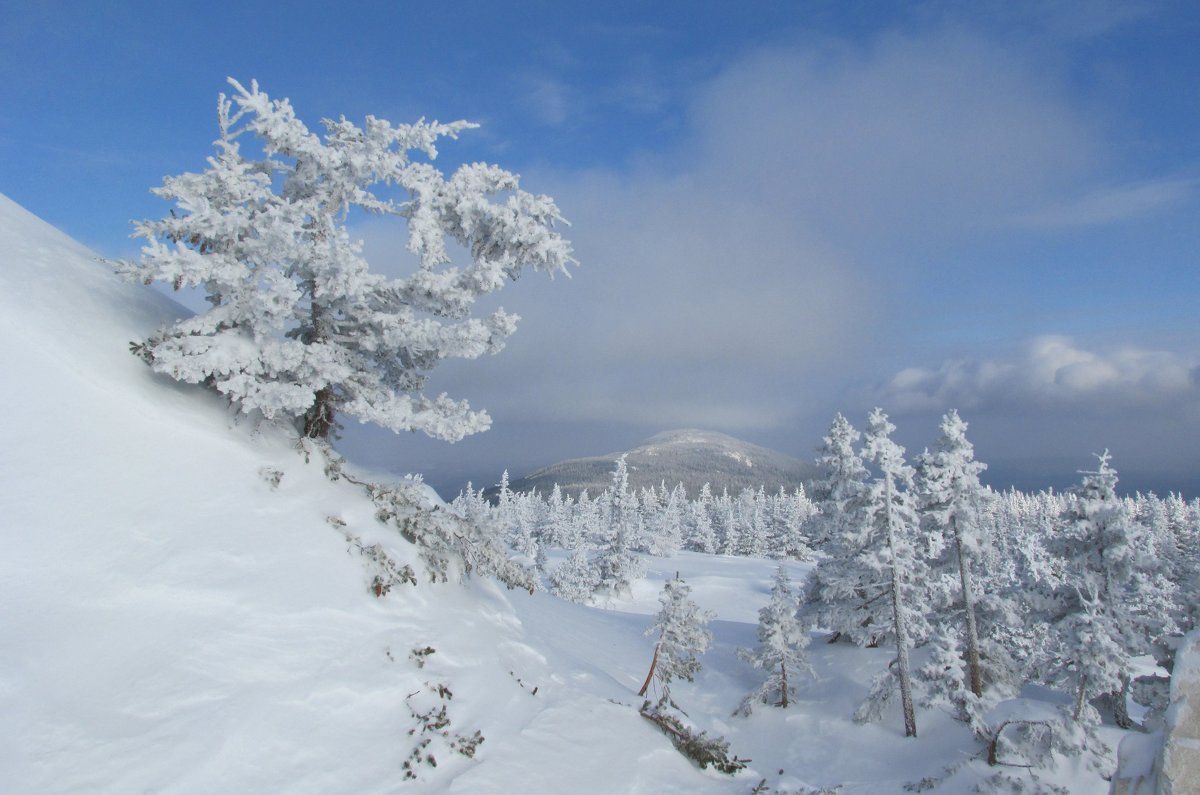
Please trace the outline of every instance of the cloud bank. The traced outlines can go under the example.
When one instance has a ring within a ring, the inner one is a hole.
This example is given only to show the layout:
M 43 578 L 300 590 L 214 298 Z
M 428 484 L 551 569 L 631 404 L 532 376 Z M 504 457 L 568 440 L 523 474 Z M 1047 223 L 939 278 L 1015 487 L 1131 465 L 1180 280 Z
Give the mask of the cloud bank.
M 875 392 L 876 400 L 898 412 L 928 412 L 955 408 L 1010 413 L 1082 412 L 1114 415 L 1131 410 L 1177 410 L 1182 407 L 1200 408 L 1200 357 L 1190 354 L 1125 346 L 1104 350 L 1086 350 L 1064 336 L 1042 336 L 1029 341 L 1022 353 L 1008 358 L 979 358 L 948 360 L 935 368 L 908 367 L 900 371 Z

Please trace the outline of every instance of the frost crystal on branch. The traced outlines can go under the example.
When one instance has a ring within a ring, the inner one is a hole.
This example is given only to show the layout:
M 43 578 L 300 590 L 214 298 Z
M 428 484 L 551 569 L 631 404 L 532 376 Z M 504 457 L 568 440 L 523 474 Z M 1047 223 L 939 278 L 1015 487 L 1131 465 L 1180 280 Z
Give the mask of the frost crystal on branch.
M 427 162 L 411 161 L 412 151 L 434 160 L 438 141 L 475 126 L 466 122 L 397 125 L 369 116 L 362 128 L 346 120 L 323 120 L 324 136 L 311 132 L 285 100 L 271 100 L 253 81 L 248 89 L 230 78 L 234 93 L 219 98 L 217 151 L 203 172 L 168 177 L 154 192 L 177 205 L 165 219 L 137 223 L 135 236 L 147 239 L 140 262 L 118 262 L 118 268 L 134 278 L 202 289 L 212 307 L 133 346 L 155 369 L 179 380 L 212 386 L 245 411 L 298 419 L 305 436 L 326 438 L 335 430 L 338 412 L 397 431 L 419 431 L 449 442 L 488 428 L 489 416 L 445 395 L 426 397 L 422 391 L 430 370 L 447 357 L 471 359 L 501 350 L 519 318 L 498 309 L 483 319 L 469 315 L 477 297 L 497 290 L 527 267 L 556 275 L 573 263 L 570 245 L 553 228 L 562 218 L 552 199 L 520 191 L 518 177 L 491 164 L 464 164 L 448 178 Z M 412 275 L 392 279 L 372 272 L 345 224 L 352 211 L 394 216 L 408 223 L 408 250 L 418 262 Z M 461 266 L 452 263 L 450 241 L 465 250 L 470 259 Z M 246 138 L 258 139 L 261 157 L 251 157 L 242 149 Z

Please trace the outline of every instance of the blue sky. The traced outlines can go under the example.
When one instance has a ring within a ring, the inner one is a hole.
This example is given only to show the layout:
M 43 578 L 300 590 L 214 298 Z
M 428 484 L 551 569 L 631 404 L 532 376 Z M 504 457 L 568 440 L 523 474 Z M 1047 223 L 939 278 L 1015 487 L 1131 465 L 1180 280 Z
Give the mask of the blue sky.
M 581 266 L 571 281 L 523 278 L 499 302 L 525 317 L 507 350 L 490 360 L 446 365 L 432 385 L 490 411 L 494 430 L 454 446 L 348 428 L 346 448 L 378 465 L 426 471 L 441 486 L 466 477 L 491 483 L 505 465 L 517 473 L 566 457 L 622 449 L 660 430 L 692 426 L 723 431 L 806 458 L 838 410 L 860 426 L 873 404 L 888 410 L 912 453 L 933 441 L 940 413 L 958 407 L 996 486 L 1064 486 L 1108 446 L 1128 488 L 1200 492 L 1200 213 L 1200 7 L 1188 2 L 972 3 L 348 3 L 344 4 L 0 2 L 0 191 L 108 256 L 134 256 L 129 219 L 160 216 L 168 208 L 148 192 L 168 174 L 201 168 L 215 137 L 215 100 L 230 75 L 290 99 L 303 117 L 466 118 L 483 126 L 442 151 L 443 169 L 481 158 L 522 173 L 526 189 L 554 194 L 568 219 Z M 403 231 L 370 222 L 358 227 L 372 257 L 385 264 Z

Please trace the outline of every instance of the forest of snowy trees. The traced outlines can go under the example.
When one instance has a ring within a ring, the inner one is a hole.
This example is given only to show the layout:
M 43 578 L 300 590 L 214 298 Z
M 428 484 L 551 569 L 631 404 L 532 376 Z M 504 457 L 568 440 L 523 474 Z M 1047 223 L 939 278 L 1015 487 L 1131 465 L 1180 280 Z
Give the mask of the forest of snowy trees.
M 983 485 L 965 423 L 951 410 L 930 448 L 911 459 L 891 437 L 896 427 L 876 408 L 862 434 L 838 414 L 817 454 L 818 475 L 806 489 L 688 494 L 680 483 L 633 490 L 625 457 L 617 460 L 610 485 L 599 494 L 513 493 L 505 473 L 494 502 L 469 485 L 448 511 L 426 507 L 420 486 L 364 484 L 382 519 L 417 545 L 432 579 L 449 579 L 452 570 L 489 572 L 513 587 L 536 587 L 523 562 L 546 574 L 553 594 L 583 605 L 623 596 L 644 575 L 644 555 L 669 557 L 681 551 L 806 562 L 809 575 L 795 590 L 781 566 L 768 603 L 759 613 L 758 646 L 738 654 L 766 678 L 738 709 L 744 715 L 760 702 L 786 709 L 804 686 L 806 648 L 815 630 L 831 642 L 886 649 L 895 656 L 877 675 L 854 715 L 861 722 L 880 720 L 898 696 L 906 737 L 919 735 L 921 709 L 941 708 L 968 724 L 997 770 L 995 788 L 1021 788 L 1005 769 L 1038 769 L 1065 753 L 1100 768 L 1107 753 L 1095 729 L 1104 722 L 1132 728 L 1131 701 L 1144 727 L 1161 721 L 1177 638 L 1196 626 L 1200 597 L 1200 503 L 1174 495 L 1117 495 L 1118 473 L 1107 450 L 1069 493 L 997 492 Z M 431 165 L 438 143 L 472 127 L 469 123 L 396 125 L 369 116 L 364 126 L 326 119 L 324 136 L 309 131 L 287 102 L 230 80 L 234 93 L 218 101 L 218 146 L 205 171 L 170 177 L 154 192 L 176 204 L 167 217 L 136 225 L 146 242 L 140 261 L 115 263 L 132 279 L 202 289 L 210 308 L 133 343 L 132 350 L 158 372 L 217 390 L 243 413 L 290 420 L 307 443 L 325 454 L 343 416 L 452 441 L 488 428 L 490 419 L 461 400 L 423 394 L 429 372 L 447 358 L 472 359 L 501 350 L 518 319 L 499 310 L 474 318 L 475 303 L 527 270 L 564 274 L 574 262 L 569 243 L 554 230 L 564 221 L 551 198 L 522 192 L 516 175 L 486 164 L 463 165 L 447 179 Z M 642 709 L 694 757 L 730 772 L 743 764 L 672 711 L 671 681 L 692 679 L 710 642 L 705 615 L 688 597 L 689 585 L 676 576 L 663 587 L 654 658 L 641 693 L 656 689 L 659 703 Z M 350 213 L 390 215 L 405 222 L 415 271 L 399 279 L 371 273 L 345 226 Z M 1000 708 L 1032 684 L 1064 696 L 1058 712 L 1030 714 Z M 396 581 L 416 581 L 412 571 L 383 567 Z M 353 480 L 330 458 L 329 475 Z M 376 576 L 376 596 L 391 587 Z M 496 540 L 518 553 L 510 561 Z
M 1176 494 L 1119 496 L 1117 470 L 1105 451 L 1069 493 L 997 491 L 980 484 L 982 470 L 957 412 L 944 415 L 939 439 L 909 463 L 902 448 L 890 439 L 894 427 L 877 408 L 862 435 L 838 414 L 817 454 L 820 475 L 805 491 L 686 494 L 681 485 L 631 491 L 624 459 L 618 460 L 610 487 L 597 495 L 512 493 L 505 475 L 494 503 L 470 486 L 453 502 L 462 514 L 490 527 L 532 564 L 546 571 L 549 549 L 560 562 L 547 572 L 552 592 L 583 604 L 623 593 L 639 575 L 638 554 L 669 556 L 680 550 L 811 562 L 810 574 L 795 598 L 782 570 L 759 626 L 760 647 L 742 656 L 769 676 L 760 690 L 749 695 L 745 708 L 758 701 L 784 707 L 803 684 L 807 630 L 820 630 L 829 642 L 894 649 L 894 662 L 879 673 L 855 716 L 860 721 L 879 720 L 888 704 L 899 696 L 906 734 L 917 735 L 920 708 L 944 708 L 969 725 L 997 768 L 997 786 L 1011 780 L 1005 765 L 1046 766 L 1053 752 L 1078 755 L 1099 768 L 1108 752 L 1094 731 L 1103 721 L 1130 728 L 1129 701 L 1144 706 L 1142 724 L 1153 727 L 1166 707 L 1166 677 L 1178 637 L 1196 625 L 1200 591 L 1200 502 Z M 995 709 L 1033 683 L 1064 694 L 1063 708 L 1056 714 L 1021 715 Z M 914 649 L 923 649 L 919 667 L 909 663 Z

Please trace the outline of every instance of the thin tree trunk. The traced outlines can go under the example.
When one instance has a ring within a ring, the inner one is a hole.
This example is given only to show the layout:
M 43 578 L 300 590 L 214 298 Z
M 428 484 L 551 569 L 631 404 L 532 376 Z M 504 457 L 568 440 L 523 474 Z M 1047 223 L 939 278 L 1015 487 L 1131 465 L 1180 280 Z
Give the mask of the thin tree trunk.
M 1128 712 L 1127 699 L 1131 684 L 1130 676 L 1122 674 L 1121 681 L 1122 687 L 1110 695 L 1113 701 L 1114 713 L 1114 721 L 1119 728 L 1126 729 L 1134 728 L 1135 724 Z
M 781 678 L 782 684 L 781 693 L 782 697 L 780 706 L 785 709 L 789 706 L 788 693 L 788 683 L 786 666 L 786 662 L 781 661 Z
M 336 426 L 335 419 L 335 397 L 332 385 L 325 385 L 316 392 L 313 406 L 304 414 L 303 435 L 309 438 L 328 439 Z M 316 280 L 308 280 L 307 285 L 310 301 L 311 338 L 306 341 L 310 344 L 325 341 L 327 332 L 324 321 L 324 313 L 316 298 Z M 318 235 L 319 240 L 324 235 Z
M 305 415 L 303 433 L 305 437 L 321 439 L 328 439 L 336 425 L 335 420 L 336 412 L 332 387 L 327 386 L 318 390 L 315 396 L 314 404 Z
M 956 518 L 952 516 L 951 521 L 954 534 L 967 627 L 967 659 L 970 689 L 976 697 L 982 697 L 982 677 L 979 646 L 980 645 L 976 618 L 972 578 L 968 560 L 964 551 L 961 532 Z
M 891 568 L 892 610 L 897 643 L 899 671 L 899 681 L 906 737 L 917 737 L 917 731 L 912 691 L 908 650 L 908 628 L 902 612 L 900 601 L 900 578 L 897 564 L 892 501 L 893 483 L 891 474 L 885 474 L 885 489 L 886 507 L 885 520 Z
M 659 656 L 661 645 L 661 639 L 656 645 L 649 671 L 643 684 L 638 692 L 638 696 L 645 696 L 653 677 Z
M 1074 721 L 1079 722 L 1085 702 L 1086 686 L 1089 678 L 1085 674 L 1081 677 L 1078 689 L 1072 717 Z

